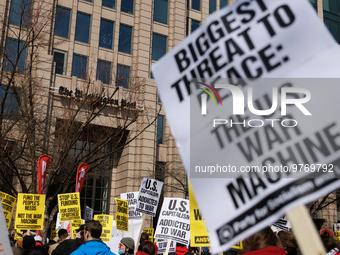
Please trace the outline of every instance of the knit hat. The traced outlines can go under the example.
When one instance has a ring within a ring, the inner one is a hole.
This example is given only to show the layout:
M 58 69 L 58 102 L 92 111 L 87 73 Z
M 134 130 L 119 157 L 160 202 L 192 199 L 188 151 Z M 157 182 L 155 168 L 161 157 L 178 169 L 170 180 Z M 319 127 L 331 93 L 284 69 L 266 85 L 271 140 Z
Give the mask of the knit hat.
M 128 237 L 122 239 L 121 240 L 120 242 L 126 246 L 126 247 L 130 249 L 134 249 L 134 240 L 132 238 Z
M 35 246 L 36 241 L 35 241 L 33 236 L 25 236 L 23 239 L 23 249 L 27 249 L 32 246 Z

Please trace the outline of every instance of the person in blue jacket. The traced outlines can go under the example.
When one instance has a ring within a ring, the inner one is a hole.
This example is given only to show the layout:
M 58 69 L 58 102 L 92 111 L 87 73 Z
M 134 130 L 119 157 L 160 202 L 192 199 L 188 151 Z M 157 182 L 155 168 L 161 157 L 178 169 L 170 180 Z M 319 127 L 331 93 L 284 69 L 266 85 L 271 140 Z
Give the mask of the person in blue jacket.
M 93 220 L 89 220 L 85 222 L 84 233 L 84 235 L 85 243 L 81 245 L 78 249 L 74 251 L 71 255 L 115 255 L 106 244 L 102 242 L 100 238 L 102 231 L 102 226 L 99 221 Z

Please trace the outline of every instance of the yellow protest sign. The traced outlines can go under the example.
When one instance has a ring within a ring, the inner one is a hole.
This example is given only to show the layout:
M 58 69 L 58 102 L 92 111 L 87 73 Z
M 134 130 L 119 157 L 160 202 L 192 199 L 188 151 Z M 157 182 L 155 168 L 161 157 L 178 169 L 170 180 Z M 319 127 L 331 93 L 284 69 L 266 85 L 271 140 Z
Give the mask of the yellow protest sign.
M 208 233 L 201 213 L 196 201 L 190 181 L 189 182 L 189 190 L 190 212 L 190 224 L 191 246 L 194 247 L 208 247 L 210 246 Z
M 51 229 L 50 240 L 54 240 L 58 235 L 58 231 L 54 229 L 56 228 L 56 222 L 52 222 L 51 225 Z
M 149 241 L 151 242 L 155 242 L 153 240 L 154 232 L 154 228 L 144 228 L 144 232 L 146 232 L 147 233 L 149 237 Z
M 0 193 L 0 194 L 3 210 L 6 222 L 7 228 L 8 229 L 9 229 L 12 217 L 15 204 L 16 200 L 16 198 L 8 194 L 1 192 Z
M 43 230 L 43 226 L 45 206 L 45 194 L 29 194 L 19 193 L 18 196 L 16 212 L 15 226 L 13 228 L 18 229 Z
M 113 216 L 111 215 L 94 215 L 94 220 L 99 220 L 102 226 L 102 230 L 101 239 L 103 242 L 110 242 L 111 240 L 111 235 L 113 220 Z
M 16 232 L 14 238 L 14 240 L 19 241 L 17 240 L 22 240 L 23 239 L 22 234 L 17 231 Z
M 59 213 L 60 221 L 65 221 L 80 220 L 81 218 L 80 202 L 79 193 L 67 193 L 63 194 L 59 194 L 58 197 Z
M 77 231 L 75 230 L 79 229 L 82 224 L 84 224 L 82 219 L 80 220 L 75 220 L 71 221 L 72 237 L 72 239 L 76 239 L 76 237 Z
M 339 242 L 340 240 L 340 231 L 336 232 L 335 231 L 336 238 Z
M 126 231 L 128 232 L 128 210 L 128 201 L 117 198 L 115 198 L 116 204 L 117 204 L 116 211 L 116 224 L 117 230 Z

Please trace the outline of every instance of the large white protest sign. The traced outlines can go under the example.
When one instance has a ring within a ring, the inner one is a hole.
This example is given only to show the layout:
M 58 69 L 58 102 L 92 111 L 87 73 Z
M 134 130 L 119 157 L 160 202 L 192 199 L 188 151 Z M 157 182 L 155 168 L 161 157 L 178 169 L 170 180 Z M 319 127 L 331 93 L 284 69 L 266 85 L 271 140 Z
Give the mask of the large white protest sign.
M 136 212 L 140 212 L 155 217 L 163 185 L 163 182 L 146 177 L 144 177 L 139 190 Z
M 189 200 L 178 198 L 170 198 L 166 197 L 164 199 L 160 214 L 155 232 L 155 238 L 168 239 L 187 245 L 189 244 L 190 236 L 190 207 Z
M 156 246 L 157 244 L 158 249 L 157 254 L 161 254 L 165 252 L 166 251 L 167 243 L 168 245 L 168 240 L 164 239 L 157 239 Z M 170 244 L 170 246 L 169 253 L 174 252 L 175 252 L 176 248 L 176 242 L 172 240 Z
M 110 242 L 106 242 L 106 243 L 110 248 L 110 249 L 114 254 L 118 254 L 118 246 L 120 242 L 120 241 L 123 237 L 129 237 L 133 238 L 133 239 L 135 243 L 135 247 L 137 247 L 138 243 L 139 243 L 138 236 L 142 226 L 142 220 L 132 220 L 134 221 L 129 220 L 129 228 L 129 232 L 124 231 L 124 235 L 119 229 L 118 231 L 116 227 L 116 223 L 114 220 L 113 222 L 111 234 L 111 238 Z M 132 232 L 133 232 L 133 236 L 132 237 Z
M 2 206 L 1 197 L 0 199 L 0 254 L 5 254 L 12 255 L 12 249 L 10 245 L 6 222 L 3 209 Z
M 142 216 L 140 212 L 136 212 L 136 207 L 137 203 L 138 195 L 139 192 L 129 192 L 127 193 L 121 193 L 120 196 L 121 199 L 128 201 L 129 205 L 129 219 L 142 219 Z
M 340 103 L 337 97 L 339 80 L 314 79 L 310 80 L 291 78 L 334 78 L 340 76 L 340 49 L 307 0 L 268 0 L 246 1 L 241 0 L 211 15 L 204 24 L 153 66 L 153 72 L 172 133 L 176 140 L 185 167 L 191 178 L 192 185 L 209 233 L 212 252 L 218 253 L 277 220 L 281 215 L 297 206 L 315 199 L 339 187 L 340 120 L 337 113 Z M 300 179 L 289 178 L 296 173 L 300 173 Z M 192 78 L 199 78 L 197 82 L 190 82 Z M 321 176 L 327 173 L 329 178 Z

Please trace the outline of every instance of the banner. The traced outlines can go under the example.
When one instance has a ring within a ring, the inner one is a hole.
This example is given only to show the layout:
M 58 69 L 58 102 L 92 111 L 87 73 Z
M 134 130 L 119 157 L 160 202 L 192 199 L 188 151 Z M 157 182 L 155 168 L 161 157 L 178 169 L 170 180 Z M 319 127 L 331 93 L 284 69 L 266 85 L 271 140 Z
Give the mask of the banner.
M 129 205 L 129 219 L 142 219 L 142 216 L 140 212 L 136 212 L 137 199 L 138 197 L 139 192 L 130 192 L 126 193 L 121 193 L 120 196 L 121 199 L 128 201 Z
M 46 155 L 43 155 L 39 157 L 38 162 L 38 170 L 37 168 L 38 173 L 38 177 L 37 184 L 38 184 L 37 191 L 38 194 L 42 194 L 46 177 L 48 167 L 51 160 L 51 158 L 50 157 Z
M 77 170 L 76 181 L 76 188 L 75 192 L 79 192 L 80 194 L 85 178 L 87 173 L 89 169 L 89 165 L 88 165 L 85 163 L 81 163 L 78 168 Z
M 133 225 L 132 226 L 132 227 L 133 228 L 129 227 L 129 232 L 123 232 L 119 230 L 117 230 L 115 221 L 113 221 L 112 228 L 111 237 L 111 241 L 106 243 L 110 248 L 110 249 L 114 254 L 118 254 L 118 248 L 120 241 L 123 237 L 130 237 L 134 240 L 135 244 L 135 247 L 138 247 L 139 240 L 138 239 L 139 233 L 141 229 L 142 225 L 142 220 L 129 220 L 129 226 Z M 133 231 L 133 235 L 132 237 L 132 233 Z
M 128 221 L 129 219 L 128 208 L 129 210 L 129 205 L 127 201 L 121 199 L 115 198 L 116 204 L 116 225 L 118 230 L 125 231 L 129 231 Z
M 66 193 L 64 194 L 58 194 L 58 201 L 59 211 L 60 221 L 66 221 L 79 220 L 81 219 L 81 215 L 80 202 L 79 193 Z
M 14 207 L 16 202 L 16 198 L 8 194 L 4 193 L 0 191 L 0 196 L 2 203 L 3 210 L 6 221 L 7 227 L 7 229 L 9 229 L 12 218 Z
M 191 247 L 208 247 L 210 246 L 208 233 L 205 225 L 203 219 L 201 212 L 197 204 L 194 193 L 193 192 L 190 181 L 189 182 L 189 190 L 190 212 L 190 231 L 191 241 L 190 243 Z
M 158 250 L 157 254 L 160 254 L 165 253 L 168 241 L 169 240 L 163 239 L 157 239 L 156 245 L 158 246 Z M 169 253 L 174 253 L 176 249 L 176 242 L 172 240 L 170 246 Z
M 99 220 L 102 225 L 102 232 L 101 237 L 100 237 L 103 242 L 110 242 L 111 240 L 111 235 L 113 220 L 113 216 L 111 215 L 94 215 L 94 220 Z
M 13 254 L 12 251 L 8 236 L 7 225 L 4 214 L 4 210 L 3 212 L 1 197 L 0 199 L 1 203 L 0 204 L 0 254 L 4 254 L 4 255 L 8 254 L 9 255 Z
M 307 0 L 272 0 L 253 1 L 239 0 L 208 17 L 204 23 L 169 53 L 152 66 L 152 70 L 171 131 L 174 137 L 193 188 L 209 234 L 212 253 L 219 253 L 276 221 L 287 211 L 316 199 L 338 188 L 340 184 L 340 158 L 338 137 L 340 122 L 337 111 L 340 107 L 338 79 L 296 79 L 300 77 L 318 78 L 323 77 L 335 78 L 340 76 L 340 48 Z
M 144 177 L 140 187 L 138 198 L 137 202 L 136 211 L 139 212 L 155 217 L 156 215 L 158 205 L 163 185 L 163 182 L 146 177 Z
M 166 197 L 163 202 L 154 237 L 162 239 L 173 240 L 184 245 L 188 245 L 190 240 L 190 215 L 189 200 L 178 198 L 170 198 Z
M 144 228 L 143 231 L 144 232 L 148 234 L 149 238 L 148 240 L 151 242 L 154 242 L 153 235 L 154 237 L 154 228 Z
M 71 222 L 72 238 L 72 239 L 76 239 L 77 230 L 76 232 L 76 230 L 80 228 L 80 226 L 84 224 L 84 220 L 80 219 L 82 220 L 72 220 Z
M 29 194 L 19 193 L 18 196 L 16 211 L 16 215 L 15 224 L 14 228 L 19 230 L 23 229 L 38 230 L 42 230 L 43 226 L 45 206 L 45 195 L 33 194 Z
M 93 209 L 87 206 L 86 205 L 85 212 L 85 221 L 88 220 L 92 220 L 93 218 Z

